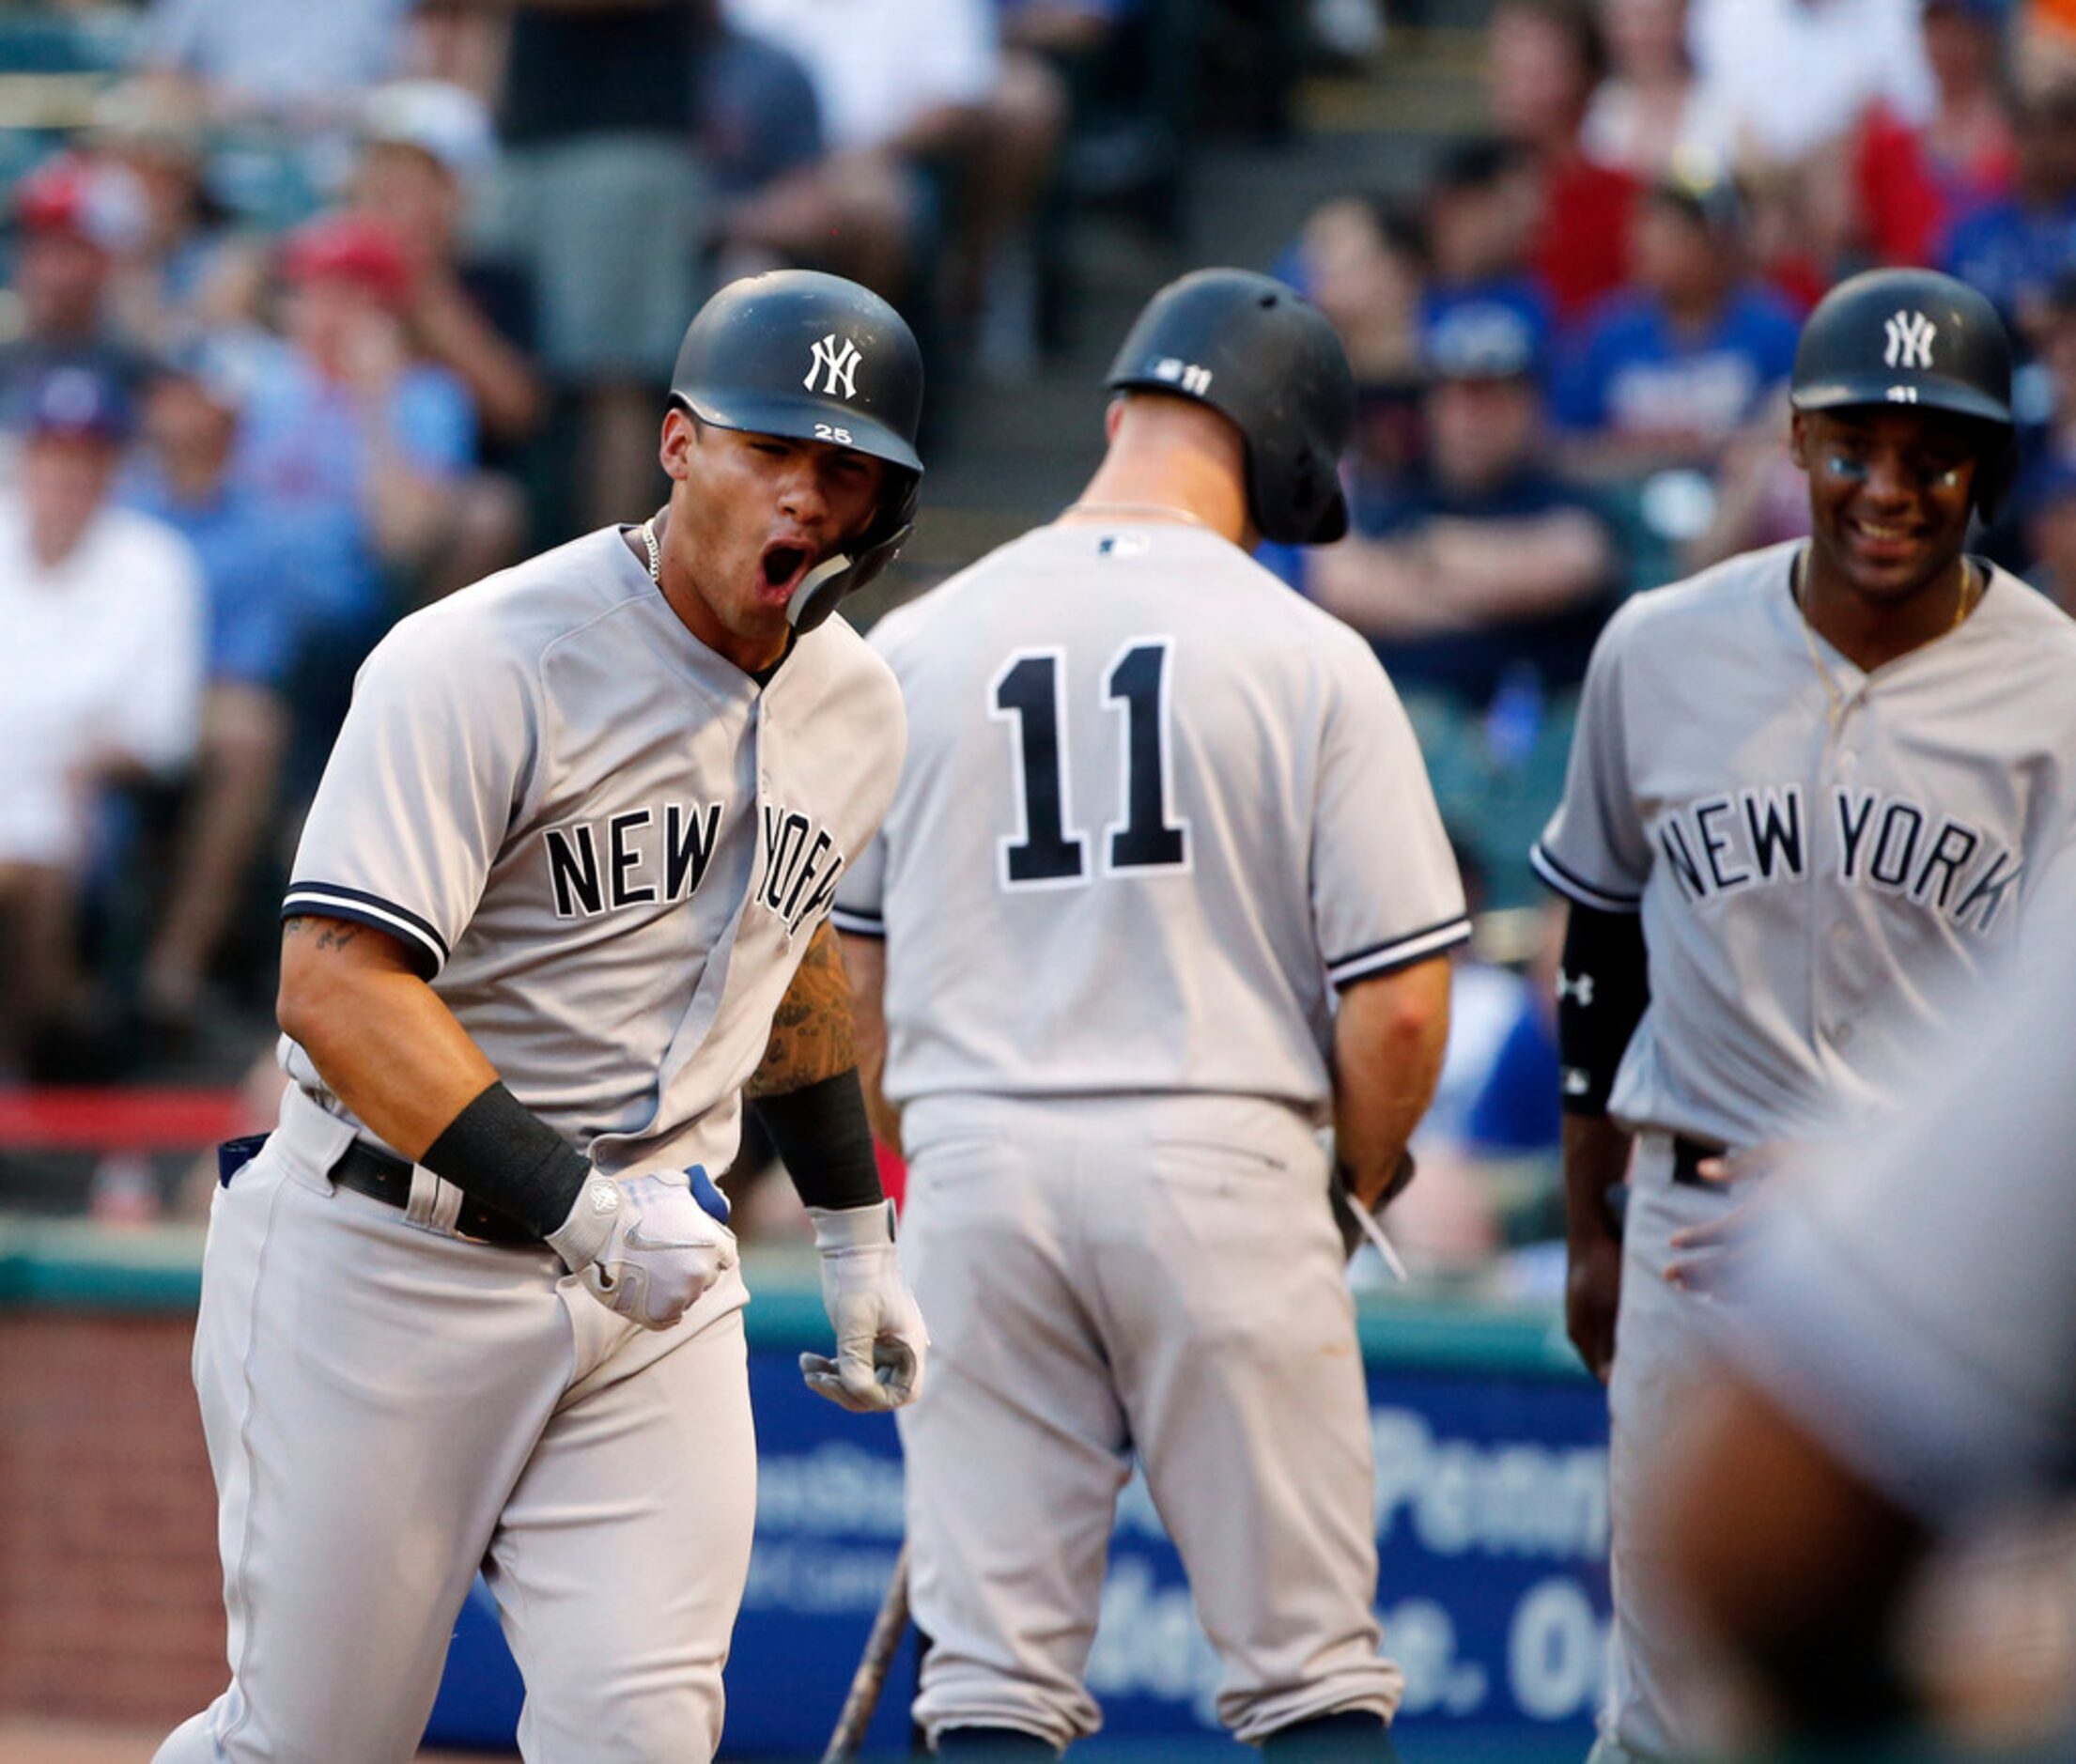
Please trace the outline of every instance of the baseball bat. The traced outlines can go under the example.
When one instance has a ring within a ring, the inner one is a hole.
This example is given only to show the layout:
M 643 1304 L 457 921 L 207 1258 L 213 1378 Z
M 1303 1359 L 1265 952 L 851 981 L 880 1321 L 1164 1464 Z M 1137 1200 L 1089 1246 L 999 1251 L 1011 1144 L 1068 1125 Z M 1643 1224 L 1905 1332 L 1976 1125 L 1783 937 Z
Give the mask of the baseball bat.
M 873 1625 L 841 1711 L 822 1758 L 822 1764 L 841 1764 L 855 1756 L 875 1710 L 888 1673 L 908 1624 L 908 1543 L 904 1540 L 886 1593 Z

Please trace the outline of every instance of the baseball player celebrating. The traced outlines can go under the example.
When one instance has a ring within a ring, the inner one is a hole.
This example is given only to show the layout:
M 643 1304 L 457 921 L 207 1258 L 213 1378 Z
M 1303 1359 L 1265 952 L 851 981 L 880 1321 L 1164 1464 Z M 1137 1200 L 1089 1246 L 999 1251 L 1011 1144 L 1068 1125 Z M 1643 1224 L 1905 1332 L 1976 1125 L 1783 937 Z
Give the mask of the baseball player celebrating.
M 1965 285 L 1928 271 L 1871 271 L 1835 287 L 1805 324 L 1791 382 L 1793 456 L 1807 474 L 1813 536 L 1743 556 L 1624 606 L 1601 637 L 1589 672 L 1563 801 L 1532 856 L 1540 874 L 1571 901 L 1560 992 L 1572 1339 L 1610 1389 L 1616 1624 L 1599 1758 L 1684 1753 L 1706 1742 L 1671 1691 L 1680 1634 L 1659 1606 L 1652 1562 L 1637 1549 L 1636 1478 L 1696 1384 L 1712 1314 L 1697 1294 L 1719 1283 L 1734 1199 L 1702 1179 L 1750 1170 L 1767 1149 L 1903 1094 L 1940 1052 L 1944 1001 L 2007 958 L 2038 880 L 2068 844 L 2076 817 L 2076 626 L 2027 586 L 1962 550 L 1973 511 L 1992 509 L 2013 472 L 2009 344 L 1991 306 Z M 1611 1195 L 1627 1177 L 1626 1221 L 1617 1224 Z
M 830 611 L 902 543 L 916 502 L 922 365 L 907 326 L 878 298 L 836 278 L 787 271 L 731 285 L 687 331 L 660 436 L 670 503 L 642 527 L 596 532 L 406 619 L 369 658 L 307 822 L 287 903 L 280 1011 L 289 1086 L 277 1129 L 217 1194 L 206 1255 L 194 1369 L 219 1499 L 232 1685 L 166 1741 L 158 1758 L 370 1764 L 413 1756 L 471 1576 L 485 1570 L 529 1693 L 519 1739 L 529 1758 L 708 1760 L 721 1730 L 721 1670 L 750 1555 L 755 1470 L 735 1244 L 711 1182 L 736 1147 L 742 1093 L 758 1096 L 813 1217 L 838 1356 L 803 1360 L 812 1385 L 851 1408 L 899 1406 L 921 1385 L 924 1336 L 896 1266 L 852 1051 L 848 996 L 828 916 L 838 877 L 871 838 L 900 768 L 904 717 L 889 671 Z
M 1163 289 L 1132 329 L 1111 373 L 1108 456 L 1078 503 L 874 629 L 909 704 L 912 746 L 882 837 L 840 883 L 837 920 L 856 988 L 869 1091 L 883 1044 L 882 1123 L 911 1158 L 905 1254 L 935 1336 L 933 1385 L 904 1416 L 914 1615 L 931 1639 L 914 1714 L 939 1752 L 1047 1756 L 1100 1725 L 1084 1681 L 1116 1498 L 1137 1455 L 1223 1664 L 1220 1719 L 1273 1754 L 1332 1742 L 1384 1757 L 1402 1674 L 1379 1653 L 1371 1448 L 1361 1365 L 1317 1124 L 1332 1118 L 1348 1184 L 1363 1204 L 1383 1199 L 1433 1086 L 1446 1032 L 1449 949 L 1468 935 L 1461 886 L 1405 715 L 1363 640 L 1286 590 L 1247 555 L 1257 537 L 1323 543 L 1346 529 L 1335 462 L 1352 424 L 1352 377 L 1327 322 L 1283 285 L 1240 271 L 1203 271 Z

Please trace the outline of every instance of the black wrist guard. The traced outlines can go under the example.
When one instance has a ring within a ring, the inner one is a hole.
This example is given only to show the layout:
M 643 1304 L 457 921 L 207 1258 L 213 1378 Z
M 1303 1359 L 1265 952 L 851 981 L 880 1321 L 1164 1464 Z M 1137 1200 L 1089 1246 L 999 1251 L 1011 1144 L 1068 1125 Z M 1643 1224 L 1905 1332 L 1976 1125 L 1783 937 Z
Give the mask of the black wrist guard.
M 810 1207 L 835 1210 L 871 1205 L 884 1199 L 859 1072 L 855 1067 L 796 1091 L 756 1098 L 755 1105 L 803 1202 Z
M 590 1163 L 545 1122 L 517 1100 L 502 1082 L 495 1082 L 472 1100 L 429 1146 L 419 1162 L 482 1204 L 505 1215 L 544 1238 L 562 1226 L 590 1173 Z
M 1650 999 L 1647 952 L 1638 914 L 1603 912 L 1573 902 L 1570 906 L 1557 997 L 1557 1027 L 1562 1075 L 1562 1107 L 1566 1113 L 1604 1117 L 1618 1068 Z

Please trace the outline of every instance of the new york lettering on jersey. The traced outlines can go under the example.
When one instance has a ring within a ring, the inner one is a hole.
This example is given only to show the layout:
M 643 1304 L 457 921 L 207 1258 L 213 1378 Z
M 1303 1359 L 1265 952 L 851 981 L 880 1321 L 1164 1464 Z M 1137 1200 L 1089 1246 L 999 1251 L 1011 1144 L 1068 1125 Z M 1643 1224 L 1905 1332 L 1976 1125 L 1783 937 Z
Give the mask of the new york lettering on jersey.
M 1899 896 L 1977 933 L 1991 932 L 2025 867 L 2015 847 L 1968 821 L 1896 792 L 1835 784 L 1814 794 L 1836 859 L 1831 874 L 1841 883 Z M 1682 898 L 1695 904 L 1744 890 L 1806 880 L 1821 833 L 1810 827 L 1803 783 L 1791 781 L 1716 793 L 1665 811 L 1650 828 L 1658 855 Z
M 599 822 L 581 822 L 545 829 L 543 839 L 557 918 L 594 917 L 607 910 L 658 902 L 675 903 L 690 899 L 707 875 L 720 823 L 728 809 L 726 802 L 689 803 L 674 801 L 622 811 Z

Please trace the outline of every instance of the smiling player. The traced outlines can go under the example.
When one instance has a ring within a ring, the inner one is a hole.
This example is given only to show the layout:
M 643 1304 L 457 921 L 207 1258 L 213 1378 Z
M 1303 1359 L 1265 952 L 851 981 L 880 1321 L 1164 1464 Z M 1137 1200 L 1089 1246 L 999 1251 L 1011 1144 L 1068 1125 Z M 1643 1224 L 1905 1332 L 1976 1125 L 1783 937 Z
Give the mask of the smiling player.
M 1793 456 L 1808 476 L 1813 537 L 1750 553 L 1623 607 L 1595 649 L 1562 804 L 1532 856 L 1541 875 L 1571 901 L 1559 1003 L 1570 1245 L 1568 1323 L 1578 1352 L 1610 1387 L 1616 1629 L 1598 1760 L 1686 1754 L 1710 1742 L 1674 1687 L 1681 1639 L 1660 1607 L 1654 1565 L 1635 1549 L 1634 1478 L 1697 1385 L 1715 1311 L 1696 1295 L 1721 1283 L 1725 1222 L 1737 1202 L 1703 1179 L 1813 1129 L 1838 1106 L 1879 1107 L 1943 1057 L 1944 1010 L 1958 989 L 2007 961 L 2041 876 L 2066 850 L 2076 817 L 2076 625 L 2024 584 L 1963 550 L 1972 513 L 1992 509 L 2013 474 L 2009 342 L 1987 301 L 1952 278 L 1913 270 L 1871 271 L 1835 287 L 1804 326 L 1791 384 Z M 1631 1198 L 1619 1222 L 1610 1193 L 1626 1177 Z

